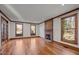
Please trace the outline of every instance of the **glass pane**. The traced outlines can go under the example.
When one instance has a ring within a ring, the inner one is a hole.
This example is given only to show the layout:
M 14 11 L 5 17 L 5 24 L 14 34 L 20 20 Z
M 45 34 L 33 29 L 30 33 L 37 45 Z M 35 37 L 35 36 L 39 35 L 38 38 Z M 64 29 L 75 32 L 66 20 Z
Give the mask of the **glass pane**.
M 16 34 L 22 34 L 22 24 L 17 24 L 16 27 Z
M 35 35 L 36 31 L 36 29 L 35 25 L 31 25 L 31 35 Z
M 68 40 L 72 42 L 74 39 L 75 41 L 75 17 L 73 16 L 74 17 L 65 18 L 64 21 L 64 25 L 63 23 L 64 27 L 64 32 L 63 36 L 64 40 Z

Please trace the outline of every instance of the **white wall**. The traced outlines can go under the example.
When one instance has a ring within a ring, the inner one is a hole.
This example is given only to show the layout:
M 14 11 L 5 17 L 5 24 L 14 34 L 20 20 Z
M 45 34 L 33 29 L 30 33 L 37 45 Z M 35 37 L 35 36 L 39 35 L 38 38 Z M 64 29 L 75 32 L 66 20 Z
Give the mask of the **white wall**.
M 37 23 L 36 28 L 36 35 L 39 36 L 39 25 Z
M 45 38 L 45 23 L 41 23 L 40 25 L 39 23 L 39 36 Z
M 9 24 L 10 29 L 9 27 L 9 38 L 14 38 L 15 36 L 15 23 L 11 22 Z
M 30 24 L 25 23 L 21 23 L 23 24 L 23 37 L 30 37 Z M 9 38 L 15 38 L 16 37 L 15 32 L 15 23 L 14 22 L 10 22 L 10 31 Z
M 30 24 L 28 24 L 24 23 L 23 26 L 23 36 L 26 37 L 30 37 Z
M 23 37 L 30 37 L 30 24 L 26 23 L 22 23 L 23 25 Z M 9 35 L 9 38 L 14 38 L 15 36 L 15 23 L 14 22 L 10 22 L 9 27 L 10 25 L 9 33 L 10 31 Z M 39 36 L 39 27 L 38 26 L 40 25 L 36 25 L 36 36 Z
M 57 18 L 53 20 L 53 40 L 56 41 L 61 41 L 61 22 L 60 18 Z

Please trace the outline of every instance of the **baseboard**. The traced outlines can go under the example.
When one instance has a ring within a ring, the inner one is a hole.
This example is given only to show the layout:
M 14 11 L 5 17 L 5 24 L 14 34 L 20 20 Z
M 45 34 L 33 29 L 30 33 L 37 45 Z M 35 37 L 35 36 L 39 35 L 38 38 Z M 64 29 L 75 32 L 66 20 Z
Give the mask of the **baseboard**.
M 18 37 L 10 38 L 10 40 L 17 39 L 23 39 L 32 38 L 36 38 L 41 36 L 31 36 L 29 37 Z
M 59 44 L 65 47 L 66 48 L 68 48 L 76 51 L 79 52 L 79 48 L 69 45 L 65 44 L 60 42 L 54 41 L 55 42 L 58 44 Z

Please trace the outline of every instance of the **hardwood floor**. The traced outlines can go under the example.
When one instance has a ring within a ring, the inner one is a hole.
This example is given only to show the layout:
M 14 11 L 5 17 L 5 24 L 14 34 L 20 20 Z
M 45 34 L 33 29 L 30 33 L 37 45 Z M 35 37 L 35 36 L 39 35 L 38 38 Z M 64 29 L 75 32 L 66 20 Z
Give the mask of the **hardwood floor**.
M 71 49 L 65 48 L 64 46 L 60 45 L 55 42 L 45 42 L 44 39 L 40 38 L 29 38 L 25 39 L 16 39 L 8 41 L 7 43 L 2 46 L 2 50 L 1 51 L 2 55 L 74 55 L 79 54 L 79 52 L 75 51 Z

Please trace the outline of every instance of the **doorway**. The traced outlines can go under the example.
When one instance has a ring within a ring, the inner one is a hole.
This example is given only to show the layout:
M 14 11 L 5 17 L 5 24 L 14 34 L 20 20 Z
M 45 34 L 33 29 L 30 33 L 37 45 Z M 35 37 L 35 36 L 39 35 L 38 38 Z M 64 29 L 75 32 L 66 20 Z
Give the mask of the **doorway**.
M 8 41 L 8 22 L 5 18 L 1 16 L 1 41 L 2 43 Z

